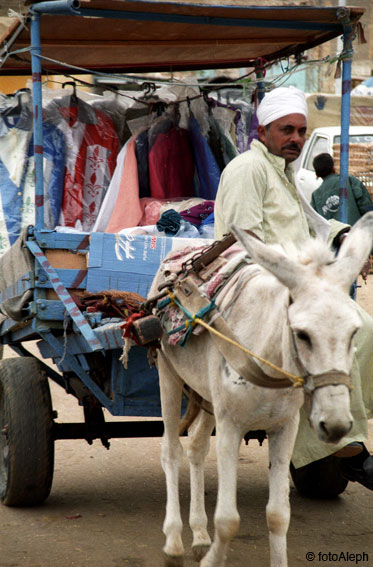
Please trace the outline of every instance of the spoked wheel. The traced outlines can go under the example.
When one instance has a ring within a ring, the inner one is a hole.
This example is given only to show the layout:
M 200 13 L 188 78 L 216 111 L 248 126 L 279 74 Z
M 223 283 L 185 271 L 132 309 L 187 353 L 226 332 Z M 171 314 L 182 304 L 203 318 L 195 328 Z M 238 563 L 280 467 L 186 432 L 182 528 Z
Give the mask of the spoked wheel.
M 301 495 L 309 498 L 318 499 L 328 499 L 335 498 L 344 491 L 348 483 L 342 474 L 340 467 L 340 459 L 332 456 L 330 456 L 311 463 L 308 465 L 296 469 L 291 462 L 290 466 L 290 470 L 293 482 L 296 488 Z
M 26 357 L 0 360 L 0 499 L 6 506 L 31 506 L 41 504 L 48 496 L 52 485 L 54 457 L 53 421 L 52 406 L 48 380 L 39 363 L 36 359 Z

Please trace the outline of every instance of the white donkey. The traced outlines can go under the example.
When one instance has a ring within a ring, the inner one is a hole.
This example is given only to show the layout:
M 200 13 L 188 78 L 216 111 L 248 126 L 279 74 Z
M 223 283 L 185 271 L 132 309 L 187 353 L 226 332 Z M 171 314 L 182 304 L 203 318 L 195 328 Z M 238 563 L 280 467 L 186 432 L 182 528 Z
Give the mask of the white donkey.
M 165 430 L 162 445 L 162 462 L 167 484 L 167 506 L 163 529 L 166 539 L 164 549 L 167 565 L 182 565 L 184 550 L 181 536 L 182 528 L 178 489 L 178 472 L 182 455 L 182 447 L 179 440 L 179 422 L 182 392 L 180 384 L 184 383 L 203 399 L 198 416 L 191 428 L 187 451 L 190 464 L 191 486 L 190 524 L 193 534 L 193 551 L 201 567 L 224 567 L 229 543 L 238 530 L 239 522 L 236 500 L 237 468 L 240 443 L 246 432 L 259 429 L 267 431 L 269 446 L 269 499 L 266 510 L 270 542 L 271 567 L 287 567 L 286 538 L 290 517 L 289 494 L 289 466 L 298 425 L 298 413 L 304 397 L 302 388 L 288 387 L 276 390 L 252 384 L 246 374 L 244 378 L 234 370 L 237 349 L 229 344 L 231 356 L 224 357 L 215 336 L 206 330 L 199 337 L 192 334 L 185 348 L 170 346 L 163 337 L 157 363 L 159 372 L 162 408 Z M 237 228 L 232 229 L 256 266 L 250 265 L 242 269 L 248 276 L 225 320 L 239 342 L 250 350 L 292 374 L 299 375 L 299 360 L 304 369 L 310 401 L 310 423 L 324 442 L 336 443 L 351 430 L 353 420 L 350 412 L 348 383 L 354 352 L 353 337 L 362 323 L 348 294 L 350 286 L 359 273 L 371 249 L 373 230 L 373 213 L 368 213 L 352 229 L 343 244 L 337 257 L 322 243 L 315 240 L 295 261 L 280 250 L 266 245 Z M 210 436 L 215 425 L 218 471 L 218 494 L 214 519 L 215 533 L 212 545 L 207 529 L 207 519 L 204 503 L 204 460 L 208 452 Z M 282 374 L 259 362 L 265 373 L 273 378 L 283 379 Z M 150 295 L 154 294 L 164 279 L 161 268 L 154 281 Z M 256 275 L 251 280 L 249 276 L 253 269 Z M 213 412 L 205 411 L 204 406 L 210 407 Z

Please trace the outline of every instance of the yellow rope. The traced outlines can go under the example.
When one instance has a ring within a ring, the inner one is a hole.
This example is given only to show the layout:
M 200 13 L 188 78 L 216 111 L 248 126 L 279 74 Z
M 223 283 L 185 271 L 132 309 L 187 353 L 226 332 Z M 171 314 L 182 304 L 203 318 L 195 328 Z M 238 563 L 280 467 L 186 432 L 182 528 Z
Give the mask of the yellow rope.
M 227 337 L 209 325 L 202 319 L 193 315 L 191 321 L 186 320 L 184 324 L 186 329 L 190 326 L 194 327 L 197 323 L 201 325 L 220 338 L 235 346 L 253 358 L 255 358 L 291 380 L 294 384 L 294 387 L 302 387 L 306 381 L 300 376 L 298 376 L 286 371 L 256 354 L 237 342 Z M 175 295 L 168 289 L 168 294 L 172 305 L 176 304 L 175 299 Z
M 300 387 L 304 385 L 304 379 L 300 376 L 295 375 L 286 371 L 267 360 L 255 354 L 248 349 L 242 345 L 231 339 L 227 337 L 206 323 L 206 322 L 199 318 L 194 317 L 193 320 L 197 323 L 204 327 L 217 336 L 240 349 L 244 352 L 248 354 L 252 357 L 257 359 L 273 369 L 279 372 L 283 375 L 290 379 L 294 383 L 294 387 Z

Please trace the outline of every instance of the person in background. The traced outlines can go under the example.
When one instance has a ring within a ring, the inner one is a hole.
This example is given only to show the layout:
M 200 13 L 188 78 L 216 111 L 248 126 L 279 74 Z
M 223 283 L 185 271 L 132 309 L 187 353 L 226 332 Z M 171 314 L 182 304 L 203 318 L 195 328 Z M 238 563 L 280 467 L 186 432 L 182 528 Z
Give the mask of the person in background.
M 340 183 L 340 175 L 336 173 L 333 157 L 327 153 L 321 153 L 314 158 L 313 165 L 317 177 L 323 180 L 322 184 L 312 193 L 311 202 L 312 207 L 322 216 L 326 219 L 339 219 L 340 195 L 339 197 Z M 353 175 L 349 175 L 347 185 L 348 194 L 347 207 L 347 221 L 349 225 L 353 225 L 361 216 L 371 208 L 373 204 L 369 193 L 362 182 Z
M 235 158 L 223 169 L 215 202 L 215 238 L 221 238 L 231 230 L 231 225 L 235 224 L 268 244 L 280 244 L 284 247 L 300 247 L 315 235 L 334 245 L 337 249 L 342 245 L 345 233 L 350 227 L 333 218 L 328 221 L 317 213 L 295 185 L 293 163 L 298 158 L 306 140 L 307 118 L 307 106 L 305 94 L 295 87 L 279 87 L 267 94 L 257 108 L 258 128 L 258 139 L 253 140 L 249 149 Z M 299 468 L 333 454 L 339 458 L 342 473 L 350 480 L 358 482 L 373 491 L 373 458 L 363 444 L 367 437 L 367 419 L 373 417 L 373 319 L 359 305 L 355 304 L 362 323 L 356 342 L 356 360 L 351 377 L 355 386 L 351 396 L 351 405 L 355 424 L 352 431 L 336 449 L 319 441 L 310 428 L 305 411 L 301 407 L 299 428 L 292 457 L 294 467 Z

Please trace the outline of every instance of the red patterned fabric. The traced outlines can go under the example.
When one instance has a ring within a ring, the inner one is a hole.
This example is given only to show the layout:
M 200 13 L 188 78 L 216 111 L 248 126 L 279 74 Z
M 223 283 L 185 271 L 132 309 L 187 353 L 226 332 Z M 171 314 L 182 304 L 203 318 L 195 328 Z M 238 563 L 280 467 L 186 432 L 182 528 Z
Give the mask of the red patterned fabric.
M 69 106 L 60 110 L 66 122 L 63 130 L 67 139 L 67 148 L 70 154 L 65 171 L 64 190 L 60 222 L 63 226 L 67 226 L 79 228 L 79 220 L 83 230 L 89 232 L 93 226 L 116 165 L 119 143 L 111 118 L 97 109 L 94 110 L 97 119 L 95 123 L 89 123 L 79 122 L 77 115 L 77 106 Z

